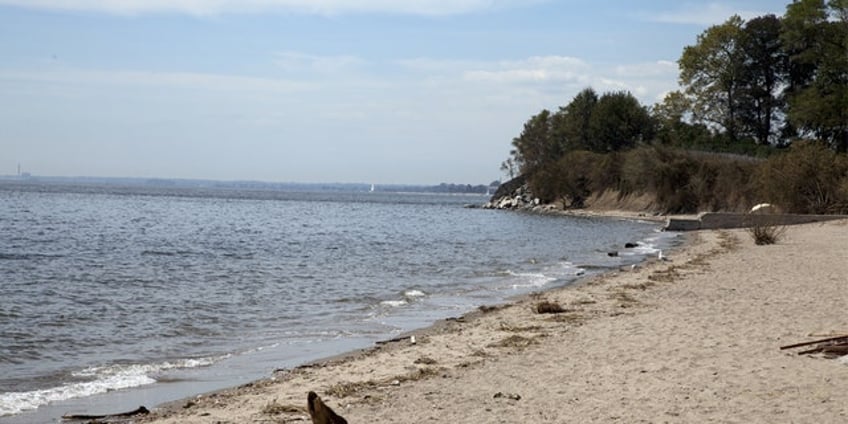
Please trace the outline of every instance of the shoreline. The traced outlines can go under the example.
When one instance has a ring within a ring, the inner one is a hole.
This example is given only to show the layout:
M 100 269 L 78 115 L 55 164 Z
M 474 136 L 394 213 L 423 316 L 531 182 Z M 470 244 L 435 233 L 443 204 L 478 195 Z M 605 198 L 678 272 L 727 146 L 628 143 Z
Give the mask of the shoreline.
M 117 390 L 88 397 L 76 398 L 48 404 L 34 411 L 25 411 L 20 414 L 10 415 L 0 418 L 0 422 L 31 422 L 27 420 L 58 422 L 58 417 L 66 413 L 82 414 L 89 413 L 100 414 L 133 409 L 141 405 L 152 408 L 184 399 L 189 399 L 196 393 L 214 393 L 228 390 L 237 385 L 263 380 L 271 376 L 271 370 L 281 366 L 292 367 L 302 364 L 308 365 L 359 353 L 364 350 L 369 350 L 380 339 L 372 338 L 364 343 L 354 343 L 345 348 L 332 350 L 312 349 L 312 358 L 306 358 L 296 361 L 268 361 L 273 355 L 264 355 L 261 359 L 266 362 L 261 374 L 256 374 L 220 385 L 216 379 L 222 374 L 214 370 L 206 372 L 204 367 L 199 371 L 203 376 L 192 370 L 181 372 L 174 378 L 168 376 L 153 385 L 148 385 L 127 390 Z M 666 250 L 669 245 L 676 245 L 675 237 L 667 236 L 660 236 L 660 241 L 656 241 L 656 234 L 647 234 L 632 238 L 618 234 L 621 243 L 628 241 L 638 241 L 648 246 L 656 246 Z M 506 292 L 495 299 L 480 300 L 472 305 L 511 303 L 526 294 L 508 294 Z M 522 292 L 544 290 L 570 285 L 587 277 L 572 277 L 541 288 L 518 289 Z M 433 323 L 435 316 L 419 322 L 420 327 L 412 331 L 416 334 L 429 328 L 445 324 L 444 319 Z M 633 252 L 637 255 L 632 258 L 623 258 L 623 262 L 628 264 L 635 260 L 643 261 L 646 254 Z M 616 258 L 606 258 L 605 250 L 597 250 L 593 255 L 599 255 L 605 259 L 600 262 L 612 259 L 611 263 L 622 263 Z M 588 269 L 587 274 L 596 274 L 607 268 L 608 264 Z M 198 385 L 197 390 L 187 392 L 184 386 L 191 385 L 193 380 Z M 473 306 L 452 313 L 458 314 L 471 310 L 477 306 Z M 336 354 L 333 352 L 346 352 L 353 348 L 353 352 Z M 660 227 L 650 226 L 655 233 Z M 381 337 L 392 338 L 393 334 L 387 334 Z M 236 363 L 237 372 L 244 372 Z M 585 263 L 595 263 L 578 261 L 575 266 Z M 207 374 L 213 378 L 205 378 Z M 232 362 L 233 358 L 225 361 Z M 621 255 L 627 256 L 633 253 Z
M 580 276 L 563 286 L 556 286 L 522 294 L 518 294 L 505 298 L 503 303 L 492 305 L 482 305 L 457 317 L 439 319 L 426 326 L 403 332 L 390 339 L 377 340 L 371 346 L 359 348 L 307 361 L 291 368 L 279 368 L 273 371 L 271 376 L 258 379 L 242 385 L 215 390 L 153 406 L 153 413 L 148 417 L 138 417 L 128 421 L 143 423 L 151 422 L 155 423 L 181 416 L 181 412 L 198 406 L 198 399 L 242 396 L 252 388 L 277 384 L 294 374 L 343 365 L 347 363 L 371 357 L 379 352 L 392 352 L 407 346 L 413 346 L 435 334 L 451 333 L 457 330 L 457 324 L 461 325 L 471 323 L 487 315 L 525 303 L 531 302 L 548 292 L 566 290 L 587 284 L 610 273 L 620 272 L 623 267 L 617 271 L 611 270 Z M 550 214 L 554 216 L 585 218 L 616 219 L 656 223 L 663 223 L 666 217 L 647 217 L 643 215 L 624 211 L 616 211 L 612 213 L 573 213 L 563 212 Z M 693 237 L 686 233 L 679 233 L 680 241 L 662 251 L 672 253 L 685 249 Z M 643 259 L 633 266 L 640 267 L 658 261 L 651 256 L 643 255 Z M 306 414 L 306 408 L 292 404 L 281 408 Z M 308 415 L 299 417 L 295 416 L 294 421 L 309 420 Z M 173 422 L 184 422 L 182 417 Z M 412 376 L 411 380 L 415 380 L 420 376 Z M 409 376 L 398 376 L 402 380 Z M 413 337 L 416 342 L 410 343 Z
M 235 398 L 252 395 L 255 389 L 274 386 L 302 374 L 307 378 L 311 371 L 344 367 L 348 363 L 365 360 L 381 353 L 392 356 L 399 350 L 429 342 L 428 338 L 432 335 L 461 333 L 464 325 L 473 325 L 477 320 L 502 311 L 534 302 L 550 293 L 573 290 L 586 285 L 594 285 L 599 281 L 622 272 L 622 268 L 618 270 L 609 270 L 580 277 L 564 286 L 553 287 L 510 297 L 503 303 L 496 305 L 483 305 L 458 317 L 454 317 L 438 320 L 429 325 L 402 333 L 392 339 L 375 341 L 374 345 L 308 361 L 292 368 L 283 368 L 275 370 L 271 376 L 252 381 L 243 385 L 221 389 L 157 405 L 150 416 L 137 418 L 139 423 L 194 422 L 184 416 L 185 410 L 197 408 L 203 402 L 213 398 L 212 405 L 220 405 L 219 398 Z M 625 211 L 580 213 L 560 212 L 550 214 L 564 217 L 621 219 L 657 223 L 665 222 L 666 216 L 649 216 Z M 679 252 L 685 252 L 698 238 L 692 233 L 679 233 L 682 241 L 664 251 L 673 257 Z M 304 401 L 301 407 L 297 402 L 279 407 L 295 414 L 292 418 L 296 421 L 303 419 L 308 420 Z M 646 257 L 634 266 L 640 269 L 663 263 L 654 258 Z M 398 380 L 417 380 L 420 376 L 399 375 L 387 384 L 395 385 Z M 199 412 L 199 417 L 208 417 L 212 415 L 207 412 Z M 425 367 L 419 367 L 418 371 L 431 372 Z M 414 335 L 416 343 L 409 343 Z M 196 422 L 218 422 L 201 420 Z M 272 403 L 278 403 L 276 396 Z M 320 393 L 327 401 L 326 394 Z
M 848 220 L 790 227 L 784 242 L 774 246 L 754 246 L 747 234 L 738 230 L 697 232 L 671 256 L 671 262 L 653 260 L 631 270 L 620 270 L 589 277 L 568 286 L 531 294 L 499 307 L 477 311 L 415 331 L 415 344 L 406 338 L 306 364 L 245 385 L 160 406 L 151 415 L 137 420 L 145 423 L 284 422 L 309 420 L 305 410 L 306 392 L 315 391 L 348 422 L 453 421 L 560 422 L 564 419 L 585 422 L 677 420 L 703 420 L 765 422 L 801 420 L 838 421 L 848 418 L 848 368 L 838 361 L 803 357 L 778 350 L 778 345 L 806 340 L 809 335 L 848 331 L 848 323 L 842 316 L 846 296 L 840 288 L 848 269 L 833 247 L 848 243 Z M 568 311 L 561 314 L 535 314 L 532 307 L 543 300 L 557 302 Z M 797 291 L 798 279 L 807 291 Z

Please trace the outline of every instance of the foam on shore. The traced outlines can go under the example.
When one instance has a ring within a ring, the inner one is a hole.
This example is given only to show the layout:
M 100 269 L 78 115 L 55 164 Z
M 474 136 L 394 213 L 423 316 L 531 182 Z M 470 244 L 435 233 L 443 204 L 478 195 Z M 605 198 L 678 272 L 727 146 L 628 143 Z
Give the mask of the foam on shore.
M 120 364 L 88 368 L 74 372 L 70 375 L 80 381 L 46 389 L 23 392 L 9 392 L 0 394 L 0 416 L 10 415 L 36 409 L 41 406 L 66 400 L 91 396 L 117 390 L 132 388 L 156 383 L 158 375 L 167 370 L 185 369 L 209 366 L 226 358 L 219 357 L 215 358 L 197 358 L 163 362 L 155 364 Z

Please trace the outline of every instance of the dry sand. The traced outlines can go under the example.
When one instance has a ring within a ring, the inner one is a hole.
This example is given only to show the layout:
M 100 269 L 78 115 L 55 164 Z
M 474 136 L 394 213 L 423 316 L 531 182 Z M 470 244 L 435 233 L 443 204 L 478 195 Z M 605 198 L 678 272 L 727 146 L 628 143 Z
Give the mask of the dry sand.
M 769 423 L 810 422 L 833 423 L 848 422 L 848 365 L 842 361 L 798 355 L 778 347 L 835 333 L 848 334 L 848 221 L 790 227 L 778 245 L 755 246 L 745 231 L 715 231 L 692 233 L 690 243 L 666 261 L 656 261 L 634 269 L 610 273 L 573 286 L 528 297 L 509 306 L 443 323 L 417 333 L 415 345 L 408 338 L 312 366 L 276 373 L 273 378 L 212 395 L 206 395 L 163 408 L 143 421 L 161 423 L 269 423 L 310 422 L 305 410 L 307 392 L 313 390 L 350 423 L 460 423 L 710 422 Z M 568 311 L 560 314 L 536 314 L 533 309 L 542 300 L 558 303 Z

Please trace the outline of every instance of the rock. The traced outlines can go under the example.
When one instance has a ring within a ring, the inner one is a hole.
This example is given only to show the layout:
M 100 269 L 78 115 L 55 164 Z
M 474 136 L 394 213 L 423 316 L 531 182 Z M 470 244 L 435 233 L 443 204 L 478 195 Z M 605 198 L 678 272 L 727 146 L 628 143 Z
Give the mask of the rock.
M 610 252 L 609 252 L 606 254 L 610 257 L 618 257 L 618 252 L 614 251 Z
M 637 243 L 633 243 L 629 242 L 625 244 L 625 248 L 634 248 L 639 246 L 639 244 Z
M 498 392 L 492 397 L 496 399 L 501 398 L 505 398 L 518 401 L 522 398 L 519 394 Z

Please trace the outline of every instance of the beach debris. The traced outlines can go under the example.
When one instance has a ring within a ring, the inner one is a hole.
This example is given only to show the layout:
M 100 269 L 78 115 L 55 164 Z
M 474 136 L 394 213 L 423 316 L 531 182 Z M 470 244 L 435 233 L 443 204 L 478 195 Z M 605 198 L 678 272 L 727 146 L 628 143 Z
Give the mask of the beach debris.
M 568 311 L 558 304 L 558 303 L 550 301 L 543 301 L 534 306 L 534 311 L 538 314 L 555 314 L 567 312 Z
M 346 420 L 334 412 L 331 408 L 327 406 L 315 392 L 309 391 L 307 397 L 307 409 L 313 423 L 314 424 L 347 424 Z
M 504 398 L 517 401 L 521 399 L 521 395 L 514 393 L 510 393 L 498 392 L 492 397 L 496 399 L 500 398 Z
M 493 343 L 489 345 L 489 347 L 510 348 L 524 348 L 534 344 L 537 344 L 538 342 L 532 338 L 529 338 L 518 335 L 512 335 L 498 342 Z
M 797 353 L 798 355 L 821 354 L 826 358 L 831 359 L 848 355 L 848 335 L 842 335 L 840 336 L 831 337 L 805 342 L 797 343 L 780 347 L 781 350 L 793 349 L 803 347 L 808 347 L 812 346 L 812 348 L 806 349 Z
M 413 345 L 416 342 L 414 336 L 411 337 L 407 336 L 399 336 L 401 337 L 396 337 L 391 339 L 378 341 L 374 342 L 378 345 L 383 345 L 391 343 L 399 342 L 409 340 Z
M 416 364 L 429 365 L 433 365 L 437 363 L 437 361 L 436 360 L 429 357 L 424 356 L 417 359 L 412 363 Z
M 538 331 L 542 329 L 542 327 L 538 325 L 518 326 L 509 324 L 505 322 L 499 322 L 499 328 L 501 331 L 514 332 L 533 332 Z
M 492 305 L 482 305 L 477 308 L 483 313 L 488 313 L 496 311 L 502 308 L 500 306 Z
M 62 416 L 62 420 L 110 420 L 128 418 L 151 413 L 145 406 L 141 406 L 133 411 L 131 411 L 120 413 L 99 415 L 79 414 L 66 414 Z
M 263 414 L 271 415 L 290 414 L 302 414 L 306 412 L 303 408 L 298 406 L 292 405 L 286 405 L 278 403 L 277 399 L 274 399 L 272 402 L 264 406 L 262 410 Z

